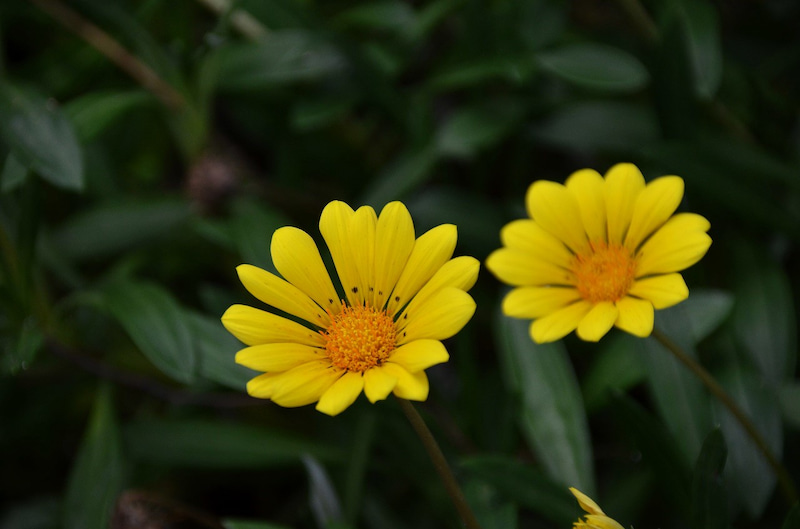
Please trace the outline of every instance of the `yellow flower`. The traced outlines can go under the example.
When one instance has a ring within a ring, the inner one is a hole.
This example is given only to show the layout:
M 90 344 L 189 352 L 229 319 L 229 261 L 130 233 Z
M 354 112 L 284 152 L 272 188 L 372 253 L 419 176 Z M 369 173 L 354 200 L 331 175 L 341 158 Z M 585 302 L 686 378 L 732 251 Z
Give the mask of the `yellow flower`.
M 688 288 L 679 272 L 700 260 L 710 247 L 709 222 L 701 216 L 688 213 L 673 214 L 683 198 L 684 184 L 679 176 L 663 176 L 646 185 L 640 171 L 633 164 L 618 164 L 610 169 L 603 178 L 594 170 L 586 169 L 573 173 L 563 185 L 548 181 L 537 181 L 527 190 L 526 205 L 530 219 L 512 221 L 501 230 L 503 247 L 489 255 L 486 265 L 499 279 L 516 287 L 503 300 L 503 312 L 508 316 L 533 319 L 529 332 L 535 342 L 542 343 L 558 340 L 573 331 L 583 340 L 597 341 L 614 326 L 640 337 L 647 337 L 653 330 L 654 310 L 673 306 L 688 297 Z
M 613 519 L 605 515 L 601 508 L 590 498 L 578 490 L 571 487 L 570 490 L 577 500 L 582 509 L 588 513 L 584 517 L 573 523 L 573 529 L 624 529 L 620 524 Z
M 232 305 L 221 318 L 225 327 L 248 347 L 236 353 L 236 362 L 264 373 L 249 381 L 246 391 L 254 397 L 269 399 L 285 408 L 317 403 L 316 409 L 329 415 L 337 415 L 353 403 L 362 390 L 373 404 L 393 393 L 400 398 L 422 401 L 427 398 L 429 387 L 425 369 L 450 359 L 441 341 L 454 335 L 471 319 L 476 306 L 468 291 L 476 281 L 480 263 L 472 257 L 451 258 L 456 244 L 457 234 L 455 225 L 439 225 L 416 239 L 411 216 L 402 202 L 387 203 L 379 216 L 367 205 L 354 211 L 344 202 L 335 201 L 328 204 L 321 214 L 320 231 L 329 249 L 345 298 L 341 298 L 310 235 L 299 229 L 286 226 L 275 231 L 270 245 L 273 264 L 282 277 L 250 265 L 241 265 L 236 269 L 245 288 L 259 300 L 304 322 L 243 305 Z

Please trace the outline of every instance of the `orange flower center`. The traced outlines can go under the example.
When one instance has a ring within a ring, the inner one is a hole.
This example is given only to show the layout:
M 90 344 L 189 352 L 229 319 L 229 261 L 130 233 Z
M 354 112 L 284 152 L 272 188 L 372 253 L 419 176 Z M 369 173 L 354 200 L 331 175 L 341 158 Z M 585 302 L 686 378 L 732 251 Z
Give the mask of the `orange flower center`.
M 326 342 L 325 347 L 328 356 L 334 366 L 348 371 L 363 372 L 380 364 L 387 359 L 396 348 L 396 332 L 393 318 L 384 311 L 378 311 L 367 305 L 348 306 L 344 305 L 340 313 L 332 317 L 332 321 L 326 330 L 321 333 Z
M 577 289 L 582 298 L 592 303 L 597 303 L 605 301 L 618 301 L 626 295 L 633 283 L 635 275 L 636 261 L 628 250 L 621 245 L 608 243 L 602 241 L 590 243 L 591 250 L 583 254 L 576 255 L 573 262 L 573 272 L 576 278 Z

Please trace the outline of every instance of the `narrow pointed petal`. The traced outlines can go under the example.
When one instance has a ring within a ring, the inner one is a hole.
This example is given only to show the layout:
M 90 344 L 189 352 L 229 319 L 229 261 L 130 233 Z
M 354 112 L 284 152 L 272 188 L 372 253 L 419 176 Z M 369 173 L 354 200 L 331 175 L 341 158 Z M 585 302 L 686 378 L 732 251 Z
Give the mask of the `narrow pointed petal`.
M 506 283 L 516 286 L 575 285 L 575 278 L 571 271 L 525 253 L 507 248 L 500 248 L 489 255 L 486 261 L 486 266 L 497 278 Z
M 386 372 L 397 379 L 397 383 L 393 390 L 395 396 L 409 400 L 420 401 L 426 400 L 429 392 L 429 383 L 425 371 L 420 371 L 414 374 L 410 373 L 400 365 L 388 362 L 382 367 Z
M 400 365 L 411 373 L 421 371 L 438 364 L 444 363 L 449 360 L 449 355 L 443 344 L 437 340 L 426 339 L 422 340 L 417 340 L 398 347 L 387 360 Z
M 361 206 L 355 213 L 351 222 L 351 248 L 359 279 L 359 289 L 364 299 L 374 306 L 375 268 L 375 254 L 377 217 L 373 208 L 368 206 Z
M 597 514 L 601 515 L 605 514 L 596 502 L 594 502 L 591 498 L 574 487 L 570 487 L 569 490 L 574 495 L 578 502 L 581 508 L 586 512 L 590 514 Z
M 663 309 L 675 305 L 688 298 L 689 292 L 685 282 L 681 275 L 677 273 L 661 275 L 635 281 L 629 292 L 630 295 L 650 301 L 653 305 L 655 309 Z
M 388 312 L 395 312 L 407 303 L 434 274 L 441 267 L 450 259 L 455 248 L 457 237 L 457 231 L 455 225 L 446 224 L 435 227 L 418 238 L 387 305 Z
M 352 250 L 353 241 L 352 236 L 352 222 L 355 212 L 346 203 L 339 201 L 332 201 L 324 208 L 320 219 L 319 228 L 329 250 L 342 286 L 347 298 L 351 305 L 362 304 L 364 291 L 361 287 L 360 274 Z
M 577 328 L 577 336 L 586 341 L 597 342 L 613 327 L 619 313 L 619 309 L 611 302 L 602 302 L 595 305 L 583 318 L 580 322 Z
M 386 399 L 395 387 L 397 383 L 397 377 L 390 374 L 381 366 L 378 366 L 364 372 L 364 392 L 368 399 L 372 403 Z
M 375 261 L 375 277 L 374 306 L 379 308 L 384 307 L 404 268 L 415 245 L 415 234 L 412 219 L 406 207 L 400 202 L 395 201 L 388 204 L 382 210 L 377 222 L 376 232 Z
M 340 300 L 316 245 L 311 237 L 303 231 L 294 227 L 283 227 L 274 232 L 271 242 L 271 253 L 274 265 L 283 278 L 298 288 L 323 308 L 336 314 L 340 309 Z
M 605 175 L 605 197 L 607 217 L 608 242 L 614 244 L 622 244 L 626 233 L 631 223 L 634 208 L 639 195 L 645 188 L 644 178 L 637 167 L 629 163 L 623 163 L 613 166 Z
M 531 324 L 530 333 L 533 340 L 537 343 L 544 343 L 556 341 L 562 338 L 577 328 L 578 325 L 585 315 L 591 310 L 592 306 L 590 303 L 582 300 L 536 320 Z
M 251 265 L 244 264 L 237 267 L 237 272 L 242 283 L 251 294 L 261 301 L 278 309 L 303 319 L 319 327 L 325 327 L 331 322 L 327 313 L 305 293 L 295 286 L 281 278 L 267 271 Z
M 266 373 L 253 378 L 247 382 L 247 393 L 251 396 L 257 398 L 268 399 L 272 396 L 276 381 L 282 373 Z
M 619 310 L 619 316 L 614 326 L 638 337 L 647 337 L 652 333 L 654 322 L 654 308 L 651 302 L 630 297 L 626 297 L 621 300 L 617 301 L 616 305 Z
M 501 242 L 508 248 L 529 255 L 535 256 L 539 259 L 560 267 L 569 268 L 573 255 L 561 240 L 548 232 L 533 220 L 529 219 L 519 219 L 511 222 L 501 229 Z
M 624 529 L 623 526 L 611 518 L 607 516 L 603 515 L 587 515 L 583 518 L 585 518 L 587 526 L 593 529 Z
M 646 238 L 652 234 L 670 218 L 681 202 L 684 192 L 684 181 L 678 176 L 664 176 L 651 181 L 640 194 L 635 205 L 630 226 L 625 241 L 625 246 L 633 252 Z
M 642 277 L 647 275 L 677 272 L 686 269 L 697 262 L 704 256 L 711 244 L 711 239 L 706 232 L 710 227 L 709 222 L 702 216 L 690 213 L 682 213 L 674 216 L 668 221 L 646 241 L 637 254 L 638 262 L 636 277 Z
M 364 379 L 361 373 L 353 372 L 348 372 L 340 378 L 323 393 L 316 407 L 317 410 L 330 416 L 338 415 L 353 403 L 361 393 L 364 386 Z
M 567 179 L 565 186 L 574 196 L 579 206 L 582 222 L 590 241 L 607 241 L 606 225 L 607 227 L 606 207 L 604 197 L 604 180 L 598 172 L 590 169 L 584 169 L 574 173 Z
M 324 346 L 324 340 L 318 333 L 298 323 L 265 311 L 242 305 L 233 305 L 222 315 L 222 322 L 226 329 L 244 343 L 251 346 L 270 343 L 287 342 L 294 342 L 310 346 Z
M 235 358 L 236 363 L 257 371 L 272 372 L 278 372 L 285 371 L 304 363 L 316 361 L 325 359 L 324 350 L 297 343 L 272 343 L 252 346 L 238 351 Z
M 271 400 L 277 404 L 286 407 L 297 407 L 307 405 L 317 401 L 332 384 L 346 372 L 331 368 L 330 362 L 324 361 L 303 364 L 281 374 L 275 382 Z
M 533 220 L 545 230 L 563 242 L 575 253 L 580 253 L 589 249 L 588 240 L 584 228 L 578 203 L 573 194 L 569 192 L 565 186 L 554 182 L 539 180 L 530 186 L 526 196 L 526 202 L 528 213 Z
M 442 289 L 452 287 L 467 291 L 473 286 L 477 279 L 480 264 L 478 260 L 472 257 L 462 256 L 452 259 L 443 265 L 412 299 L 400 315 L 400 320 L 404 319 L 405 313 L 416 310 Z
M 399 326 L 402 331 L 398 333 L 397 345 L 402 345 L 413 341 L 426 339 L 441 340 L 451 337 L 463 328 L 475 312 L 476 305 L 471 296 L 462 290 L 451 287 L 440 291 L 413 313 L 409 312 L 404 313 L 404 319 L 405 327 Z
M 522 287 L 511 290 L 503 299 L 502 310 L 505 315 L 518 318 L 539 318 L 565 307 L 580 299 L 580 295 L 576 289 L 567 287 Z

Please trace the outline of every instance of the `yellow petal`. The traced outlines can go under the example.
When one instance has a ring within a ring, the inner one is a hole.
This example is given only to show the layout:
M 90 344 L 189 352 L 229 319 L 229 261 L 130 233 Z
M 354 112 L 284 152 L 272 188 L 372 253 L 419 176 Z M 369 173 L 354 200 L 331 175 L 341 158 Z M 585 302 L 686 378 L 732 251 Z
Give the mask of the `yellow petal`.
M 569 490 L 574 495 L 578 502 L 581 508 L 586 512 L 590 514 L 596 514 L 603 515 L 604 513 L 597 503 L 593 501 L 590 497 L 573 487 L 570 487 Z
M 383 365 L 384 372 L 396 378 L 397 382 L 393 390 L 395 396 L 409 400 L 420 401 L 426 400 L 429 392 L 429 385 L 427 376 L 423 370 L 412 374 L 400 365 L 388 362 Z
M 395 286 L 406 264 L 415 244 L 415 234 L 412 219 L 406 207 L 400 202 L 391 202 L 384 207 L 377 221 L 375 251 L 375 278 L 374 307 L 382 308 Z
M 441 267 L 450 259 L 455 248 L 457 237 L 457 228 L 449 223 L 435 227 L 418 238 L 387 305 L 387 310 L 392 314 L 408 302 L 435 273 Z
M 632 218 L 635 205 L 639 195 L 645 188 L 644 178 L 639 170 L 635 165 L 628 163 L 623 163 L 613 166 L 605 175 L 605 197 L 607 217 L 608 242 L 614 244 L 622 244 Z
M 571 285 L 575 285 L 575 278 L 571 271 L 520 251 L 507 248 L 501 248 L 490 254 L 486 261 L 486 266 L 497 278 L 506 283 L 516 286 Z
M 256 398 L 268 399 L 272 396 L 275 384 L 275 382 L 282 373 L 266 373 L 253 378 L 247 382 L 247 393 Z
M 575 253 L 579 253 L 589 250 L 588 240 L 584 228 L 578 203 L 573 194 L 563 185 L 549 181 L 541 180 L 533 183 L 529 188 L 526 197 L 526 204 L 529 215 L 545 230 L 563 242 Z
M 381 366 L 367 370 L 364 374 L 364 379 L 365 383 L 364 390 L 365 394 L 371 403 L 386 399 L 388 395 L 392 392 L 397 382 L 397 377 L 390 374 Z
M 280 374 L 275 382 L 271 400 L 277 404 L 286 407 L 295 407 L 302 406 L 316 402 L 333 383 L 345 373 L 343 370 L 332 369 L 329 361 L 320 361 L 303 364 Z
M 241 350 L 236 354 L 235 362 L 254 370 L 268 372 L 278 372 L 285 371 L 303 363 L 324 359 L 324 354 L 323 350 L 296 343 L 273 343 L 252 346 Z
M 597 304 L 586 314 L 577 327 L 577 336 L 583 340 L 594 342 L 599 341 L 613 326 L 620 312 L 612 302 L 602 302 Z
M 624 529 L 623 526 L 611 518 L 607 516 L 603 515 L 586 515 L 585 518 L 588 527 L 592 529 Z
M 691 266 L 697 262 L 704 256 L 711 244 L 711 239 L 705 232 L 709 229 L 710 225 L 706 219 L 700 215 L 688 213 L 682 213 L 672 217 L 646 241 L 637 254 L 638 262 L 636 277 L 642 277 L 647 275 L 668 273 L 681 271 Z
M 351 305 L 361 304 L 364 295 L 359 272 L 352 249 L 354 240 L 352 236 L 353 219 L 355 212 L 346 203 L 339 201 L 332 201 L 324 208 L 321 216 L 319 225 L 320 231 L 328 247 L 345 294 Z
M 462 290 L 452 287 L 441 290 L 418 308 L 416 312 L 404 312 L 402 323 L 398 325 L 399 329 L 397 344 L 400 345 L 417 340 L 427 339 L 442 340 L 455 335 L 471 318 L 475 311 L 476 305 L 471 296 Z
M 351 220 L 350 238 L 351 244 L 350 248 L 358 274 L 359 280 L 358 288 L 364 299 L 368 300 L 370 304 L 374 306 L 373 302 L 375 282 L 375 254 L 377 217 L 373 208 L 368 206 L 362 206 L 356 211 Z
M 689 292 L 687 287 L 681 275 L 677 273 L 655 276 L 635 281 L 629 292 L 630 295 L 650 301 L 653 305 L 655 309 L 663 309 L 674 305 L 688 298 Z
M 505 315 L 518 318 L 539 318 L 558 310 L 580 299 L 577 289 L 565 287 L 522 287 L 511 290 L 503 299 L 502 310 Z
M 638 337 L 647 337 L 652 333 L 654 322 L 654 309 L 651 302 L 630 297 L 626 297 L 621 300 L 617 301 L 616 305 L 619 310 L 619 315 L 614 326 Z
M 414 373 L 445 362 L 449 361 L 449 355 L 441 341 L 425 339 L 411 342 L 397 348 L 388 359 L 388 361 L 398 364 L 405 368 L 409 373 Z
M 439 291 L 445 288 L 452 287 L 467 291 L 473 286 L 477 279 L 480 264 L 477 259 L 467 256 L 461 256 L 452 259 L 443 265 L 412 299 L 400 315 L 400 320 L 404 319 L 405 313 L 415 311 Z
M 298 323 L 265 311 L 242 305 L 233 305 L 222 315 L 222 322 L 226 329 L 244 343 L 251 346 L 269 343 L 292 342 L 313 346 L 324 346 L 324 340 L 318 333 Z
M 533 255 L 546 262 L 565 268 L 569 268 L 573 256 L 563 242 L 548 232 L 533 220 L 529 219 L 521 219 L 513 221 L 502 228 L 501 233 L 501 240 L 504 246 L 527 255 Z
M 640 194 L 634 207 L 631 223 L 625 239 L 625 247 L 633 251 L 650 235 L 668 220 L 675 211 L 683 198 L 684 188 L 684 180 L 676 176 L 664 176 L 651 181 Z
M 319 327 L 325 327 L 331 322 L 327 313 L 307 295 L 295 286 L 290 283 L 267 271 L 251 265 L 244 264 L 237 267 L 237 272 L 242 283 L 251 294 L 263 302 L 285 312 L 303 319 Z
M 360 394 L 364 386 L 364 379 L 361 373 L 355 372 L 347 372 L 340 378 L 323 393 L 316 407 L 317 410 L 330 416 L 335 416 L 342 412 L 354 402 Z
M 604 180 L 599 173 L 591 169 L 584 169 L 574 173 L 567 179 L 565 186 L 574 195 L 579 207 L 583 225 L 588 236 L 591 241 L 607 241 L 606 224 L 606 211 L 604 195 Z
M 530 334 L 533 340 L 537 343 L 541 343 L 552 342 L 562 338 L 577 328 L 578 325 L 585 315 L 591 310 L 592 306 L 589 302 L 581 300 L 541 318 L 535 320 L 530 327 Z
M 290 227 L 283 227 L 274 232 L 271 242 L 271 253 L 274 265 L 283 278 L 298 288 L 324 308 L 334 313 L 338 313 L 340 309 L 340 300 L 314 241 L 308 234 L 298 228 Z

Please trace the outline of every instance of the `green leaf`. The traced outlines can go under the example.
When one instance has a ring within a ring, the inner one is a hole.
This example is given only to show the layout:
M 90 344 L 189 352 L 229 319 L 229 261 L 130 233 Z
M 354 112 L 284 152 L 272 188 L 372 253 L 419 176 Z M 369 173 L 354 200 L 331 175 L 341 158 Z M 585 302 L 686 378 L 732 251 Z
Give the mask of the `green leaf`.
M 254 371 L 235 363 L 235 353 L 245 346 L 230 334 L 222 325 L 219 318 L 213 318 L 193 312 L 187 312 L 186 316 L 191 334 L 194 340 L 197 354 L 198 372 L 205 378 L 236 390 L 245 391 L 247 381 L 262 373 Z
M 539 514 L 559 526 L 568 526 L 576 520 L 580 511 L 567 486 L 561 485 L 546 476 L 539 470 L 507 456 L 484 456 L 472 456 L 461 462 L 460 467 L 469 475 L 486 483 L 510 500 Z
M 701 98 L 709 100 L 715 96 L 719 88 L 722 77 L 723 61 L 719 21 L 715 6 L 709 1 L 685 0 L 680 3 L 680 17 L 686 31 L 687 46 L 694 79 L 695 91 Z
M 466 483 L 463 488 L 465 498 L 473 511 L 481 529 L 516 529 L 518 525 L 517 507 L 511 502 L 504 501 L 494 489 L 484 482 L 477 480 L 471 480 Z
M 692 504 L 691 529 L 724 529 L 729 527 L 728 516 L 728 503 L 722 474 L 727 456 L 727 448 L 721 432 L 716 428 L 706 438 L 695 466 L 692 484 Z
M 344 29 L 357 29 L 373 31 L 391 32 L 405 39 L 411 39 L 414 35 L 417 25 L 415 12 L 408 3 L 398 0 L 383 0 L 376 2 L 362 4 L 343 11 L 336 16 L 332 22 L 335 26 Z
M 292 128 L 300 132 L 306 132 L 321 128 L 332 123 L 346 115 L 351 109 L 354 103 L 352 99 L 346 98 L 324 98 L 319 97 L 312 99 L 304 99 L 297 102 L 292 108 L 291 121 Z
M 792 508 L 786 518 L 782 526 L 782 529 L 800 529 L 800 504 L 795 504 Z
M 124 439 L 127 452 L 132 460 L 179 467 L 233 469 L 259 469 L 298 464 L 303 454 L 311 454 L 319 458 L 328 460 L 339 457 L 338 453 L 328 446 L 271 428 L 263 428 L 213 419 L 148 419 L 131 422 L 124 430 Z
M 444 122 L 437 133 L 436 144 L 440 154 L 460 158 L 469 158 L 481 150 L 489 147 L 498 142 L 509 133 L 512 128 L 521 118 L 524 113 L 523 105 L 513 101 L 503 101 L 477 105 L 459 109 Z
M 625 102 L 603 101 L 582 101 L 560 107 L 539 123 L 531 130 L 534 137 L 550 144 L 571 150 L 627 152 L 634 152 L 642 147 L 657 142 L 661 136 L 656 115 L 650 108 Z
M 176 200 L 148 200 L 109 204 L 103 204 L 95 208 L 82 211 L 66 221 L 60 228 L 53 233 L 52 241 L 62 256 L 68 260 L 81 261 L 106 257 L 141 246 L 147 245 L 164 238 L 189 219 L 192 213 L 188 202 Z
M 60 522 L 61 514 L 61 503 L 59 499 L 52 497 L 45 497 L 32 500 L 20 505 L 10 506 L 0 518 L 0 529 L 58 529 L 63 526 Z
M 158 102 L 147 92 L 139 90 L 124 92 L 91 92 L 71 101 L 64 107 L 64 111 L 74 124 L 78 137 L 84 142 L 94 139 L 116 120 L 133 110 L 154 106 Z
M 33 317 L 27 317 L 20 327 L 16 336 L 12 336 L 6 337 L 7 345 L 4 349 L 0 362 L 0 373 L 13 375 L 30 368 L 38 353 L 41 349 L 44 342 L 44 334 L 37 324 Z
M 786 384 L 781 388 L 779 393 L 780 403 L 783 418 L 785 422 L 794 428 L 800 430 L 800 383 L 795 382 Z
M 342 509 L 338 494 L 327 472 L 320 462 L 310 455 L 305 455 L 301 458 L 309 478 L 309 505 L 319 527 L 330 527 L 334 525 L 338 527 L 342 522 Z
M 0 81 L 0 137 L 10 148 L 12 153 L 20 163 L 39 174 L 46 180 L 55 186 L 73 190 L 82 190 L 84 186 L 84 174 L 81 150 L 74 131 L 68 120 L 55 104 L 30 90 L 16 87 Z
M 537 60 L 542 70 L 578 86 L 599 91 L 622 93 L 635 92 L 645 87 L 649 81 L 649 74 L 640 61 L 628 52 L 610 46 L 592 43 L 571 44 L 537 54 Z
M 637 343 L 640 339 L 625 333 L 618 333 L 601 342 L 595 360 L 590 369 L 583 379 L 583 394 L 587 409 L 589 413 L 606 405 L 610 396 L 614 391 L 623 392 L 643 381 L 646 375 L 640 352 Z
M 690 325 L 693 343 L 699 343 L 719 327 L 728 316 L 733 308 L 734 298 L 730 293 L 708 289 L 696 289 L 691 292 L 689 298 L 681 303 L 682 308 Z
M 451 66 L 431 78 L 428 85 L 428 89 L 433 92 L 444 92 L 483 85 L 494 80 L 500 80 L 515 84 L 520 84 L 530 77 L 533 65 L 529 62 L 509 57 L 503 56 L 484 59 L 472 59 L 467 63 Z
M 107 529 L 114 503 L 124 484 L 125 464 L 121 447 L 120 436 L 114 413 L 110 392 L 107 387 L 103 386 L 96 398 L 93 410 L 68 482 L 64 504 L 64 520 L 63 525 L 65 529 Z
M 216 69 L 217 87 L 221 90 L 229 91 L 262 90 L 295 83 L 316 81 L 335 73 L 339 73 L 345 68 L 345 59 L 333 46 L 314 34 L 298 31 L 278 31 L 270 33 L 264 40 L 254 43 L 233 43 L 220 48 L 209 60 L 214 61 L 208 66 Z
M 270 250 L 270 243 L 273 232 L 279 228 L 290 224 L 290 221 L 277 210 L 255 200 L 243 199 L 234 203 L 230 228 L 234 241 L 243 261 L 244 262 L 276 273 L 272 260 Z
M 434 148 L 428 147 L 422 149 L 405 152 L 401 154 L 373 179 L 361 199 L 362 203 L 371 205 L 376 208 L 380 208 L 387 203 L 393 200 L 403 199 L 407 195 L 425 183 L 431 176 L 439 160 L 438 154 Z
M 28 168 L 22 163 L 19 160 L 13 153 L 9 153 L 3 166 L 2 173 L 0 173 L 0 191 L 5 192 L 13 190 L 19 187 L 24 183 L 28 176 L 29 172 Z
M 104 301 L 109 311 L 119 322 L 142 353 L 165 374 L 180 382 L 190 383 L 194 380 L 197 367 L 197 355 L 191 329 L 182 309 L 170 293 L 157 285 L 140 281 L 120 280 L 105 287 L 102 292 Z
M 498 310 L 495 336 L 509 387 L 520 396 L 519 421 L 522 433 L 551 478 L 566 487 L 574 486 L 590 495 L 594 492 L 594 475 L 592 463 L 592 451 L 584 407 L 577 381 L 565 349 L 561 342 L 546 344 L 534 344 L 527 330 L 531 322 L 501 316 Z

